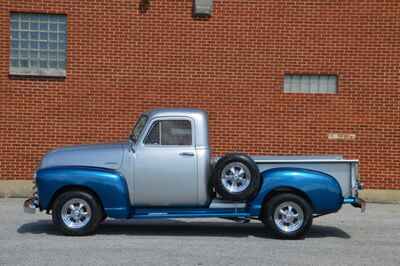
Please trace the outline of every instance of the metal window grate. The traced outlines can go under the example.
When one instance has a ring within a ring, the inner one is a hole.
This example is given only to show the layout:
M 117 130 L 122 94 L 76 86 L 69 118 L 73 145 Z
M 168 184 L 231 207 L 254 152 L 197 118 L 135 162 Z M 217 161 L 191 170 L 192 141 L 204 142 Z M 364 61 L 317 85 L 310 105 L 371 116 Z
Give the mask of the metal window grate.
M 284 92 L 291 93 L 337 93 L 337 75 L 284 75 Z
M 45 14 L 15 13 L 11 13 L 10 36 L 10 74 L 15 75 L 59 76 L 64 77 L 66 72 L 67 25 L 67 19 L 65 15 Z

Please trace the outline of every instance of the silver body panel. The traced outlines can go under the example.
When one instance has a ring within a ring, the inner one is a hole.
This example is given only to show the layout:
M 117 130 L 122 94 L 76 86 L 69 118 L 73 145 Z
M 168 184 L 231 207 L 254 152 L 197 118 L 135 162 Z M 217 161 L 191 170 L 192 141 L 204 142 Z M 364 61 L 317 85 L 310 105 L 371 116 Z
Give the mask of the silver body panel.
M 210 196 L 211 186 L 212 188 L 211 179 L 210 154 L 210 150 L 205 147 L 196 148 L 197 162 L 197 174 L 198 178 L 197 182 L 198 186 L 198 206 L 204 206 L 208 205 L 211 199 Z
M 134 185 L 135 189 L 133 195 L 133 204 L 136 206 L 198 206 L 198 195 L 197 158 L 194 147 L 183 148 L 179 147 L 145 147 L 136 150 L 136 166 L 134 170 Z M 193 153 L 195 156 L 180 156 L 181 152 Z
M 128 143 L 116 143 L 114 144 L 101 144 L 83 145 L 79 145 L 55 149 L 47 153 L 43 158 L 41 162 L 40 168 L 43 168 L 55 166 L 69 166 L 74 165 L 91 166 L 108 168 L 116 170 L 120 168 L 123 160 L 124 154 L 128 147 Z

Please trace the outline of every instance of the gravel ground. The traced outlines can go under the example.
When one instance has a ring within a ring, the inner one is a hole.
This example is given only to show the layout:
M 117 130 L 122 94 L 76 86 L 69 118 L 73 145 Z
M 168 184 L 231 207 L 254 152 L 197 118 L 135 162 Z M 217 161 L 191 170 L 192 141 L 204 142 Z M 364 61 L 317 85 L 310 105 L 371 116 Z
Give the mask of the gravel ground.
M 369 204 L 365 214 L 350 206 L 346 206 L 338 213 L 315 219 L 310 233 L 305 239 L 292 241 L 273 239 L 264 229 L 263 225 L 257 222 L 242 224 L 220 219 L 187 219 L 156 221 L 108 220 L 101 225 L 96 235 L 85 237 L 67 237 L 59 234 L 51 223 L 50 216 L 42 213 L 31 215 L 22 212 L 22 199 L 0 199 L 0 265 L 209 265 L 400 265 L 400 205 L 389 205 Z

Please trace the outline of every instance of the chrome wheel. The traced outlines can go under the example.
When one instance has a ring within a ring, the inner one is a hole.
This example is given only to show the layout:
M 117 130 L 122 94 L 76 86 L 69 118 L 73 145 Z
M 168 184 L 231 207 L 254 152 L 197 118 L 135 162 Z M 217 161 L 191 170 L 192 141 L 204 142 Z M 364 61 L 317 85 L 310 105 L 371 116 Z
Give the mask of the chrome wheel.
M 92 211 L 88 202 L 82 199 L 78 198 L 73 198 L 64 203 L 62 207 L 61 213 L 61 217 L 63 222 L 68 228 L 75 229 L 79 229 L 83 227 L 88 224 L 91 219 L 92 215 Z
M 274 213 L 274 222 L 279 229 L 284 232 L 289 233 L 294 232 L 301 228 L 304 222 L 304 213 L 301 207 L 296 203 L 292 201 L 282 202 L 275 210 Z
M 239 193 L 245 190 L 250 186 L 251 176 L 249 168 L 245 164 L 238 162 L 233 162 L 228 164 L 223 168 L 222 173 L 222 184 L 226 191 L 233 193 Z

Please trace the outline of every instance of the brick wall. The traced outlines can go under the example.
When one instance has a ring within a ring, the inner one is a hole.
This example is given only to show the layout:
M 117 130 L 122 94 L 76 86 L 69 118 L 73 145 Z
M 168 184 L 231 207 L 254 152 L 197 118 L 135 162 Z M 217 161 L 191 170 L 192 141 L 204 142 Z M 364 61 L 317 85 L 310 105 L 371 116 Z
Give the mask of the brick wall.
M 139 0 L 97 1 L 8 1 L 0 0 L 0 179 L 29 179 L 43 154 L 53 147 L 82 143 L 107 142 L 125 139 L 140 112 L 155 107 L 197 107 L 209 110 L 211 143 L 215 155 L 230 151 L 242 151 L 253 154 L 343 154 L 346 158 L 359 159 L 363 181 L 368 188 L 400 189 L 400 1 L 325 1 L 321 0 L 285 1 L 265 1 L 215 0 L 213 16 L 209 19 L 195 19 L 191 17 L 192 0 L 150 0 L 150 8 L 144 13 L 139 12 Z M 68 17 L 68 62 L 66 79 L 53 79 L 21 78 L 9 76 L 9 15 L 10 11 L 65 13 Z M 283 94 L 283 77 L 285 73 L 338 74 L 339 86 L 337 94 Z M 328 140 L 329 133 L 356 134 L 355 140 Z

